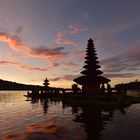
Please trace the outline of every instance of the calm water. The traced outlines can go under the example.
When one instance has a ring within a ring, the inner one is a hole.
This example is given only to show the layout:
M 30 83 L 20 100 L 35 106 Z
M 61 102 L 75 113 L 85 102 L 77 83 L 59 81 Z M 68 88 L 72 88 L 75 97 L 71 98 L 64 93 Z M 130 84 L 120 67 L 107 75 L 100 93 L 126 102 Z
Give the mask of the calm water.
M 23 96 L 26 92 L 16 91 L 10 91 L 2 92 L 1 90 L 0 95 L 0 140 L 120 140 L 124 139 L 129 140 L 140 140 L 140 104 L 132 105 L 126 108 L 114 109 L 101 108 L 100 106 L 89 104 L 72 104 L 68 102 L 57 101 L 53 101 L 49 99 L 43 100 L 27 100 L 27 98 Z
M 127 93 L 127 95 L 134 97 L 140 97 L 140 90 L 128 90 Z

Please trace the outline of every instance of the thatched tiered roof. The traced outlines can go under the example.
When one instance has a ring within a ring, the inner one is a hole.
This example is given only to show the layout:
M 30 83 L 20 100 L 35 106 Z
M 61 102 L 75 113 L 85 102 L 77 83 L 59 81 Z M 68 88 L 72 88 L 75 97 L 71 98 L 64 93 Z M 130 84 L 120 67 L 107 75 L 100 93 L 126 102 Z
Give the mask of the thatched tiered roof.
M 85 63 L 86 65 L 82 68 L 85 68 L 85 70 L 84 70 L 80 73 L 84 75 L 77 78 L 73 80 L 75 81 L 75 82 L 81 85 L 87 85 L 97 83 L 107 83 L 111 81 L 111 80 L 100 75 L 104 73 L 100 70 L 99 69 L 100 67 L 98 59 L 94 45 L 93 41 L 94 40 L 90 39 L 89 38 L 87 46 L 86 55 L 85 59 L 86 59 Z

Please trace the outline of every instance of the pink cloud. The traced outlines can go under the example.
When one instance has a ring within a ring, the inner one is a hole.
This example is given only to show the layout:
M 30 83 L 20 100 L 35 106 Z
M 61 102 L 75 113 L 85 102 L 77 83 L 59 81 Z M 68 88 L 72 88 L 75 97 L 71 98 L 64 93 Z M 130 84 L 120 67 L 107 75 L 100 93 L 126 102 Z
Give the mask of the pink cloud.
M 69 39 L 65 39 L 65 37 L 68 33 L 64 31 L 58 31 L 56 34 L 56 36 L 54 40 L 56 44 L 60 45 L 64 44 L 62 45 L 67 45 L 78 46 L 76 45 L 78 44 L 73 41 Z
M 44 58 L 53 59 L 58 59 L 64 57 L 65 54 L 67 54 L 67 52 L 64 52 L 64 47 L 51 48 L 47 48 L 43 46 L 33 49 L 30 49 L 29 54 L 28 55 L 32 57 Z
M 2 32 L 0 34 L 0 41 L 5 42 L 8 44 L 11 49 L 19 53 L 16 54 L 20 54 L 32 57 L 41 58 L 55 59 L 62 58 L 66 53 L 65 51 L 64 53 L 64 48 L 62 47 L 52 48 L 48 48 L 44 46 L 42 47 L 43 46 L 33 49 L 35 48 L 32 48 L 28 45 L 24 44 L 17 36 L 13 36 L 9 34 Z
M 34 67 L 28 66 L 28 65 L 16 62 L 6 61 L 0 61 L 0 66 L 9 66 L 10 65 L 11 66 L 25 70 L 32 71 L 46 71 L 49 69 L 47 68 Z
M 113 75 L 120 74 L 120 73 L 125 75 L 125 77 L 127 73 L 132 74 L 139 75 L 138 72 L 140 68 L 140 49 L 139 44 L 137 44 L 135 45 L 131 48 L 127 50 L 124 52 L 120 52 L 120 54 L 116 55 L 113 56 L 105 59 L 101 61 L 101 63 L 105 72 L 108 74 L 112 73 L 111 74 Z
M 84 51 L 80 51 L 78 50 L 74 52 L 73 55 L 80 58 L 81 59 L 83 59 L 85 56 L 85 52 Z
M 76 34 L 87 31 L 89 29 L 81 27 L 77 24 L 72 24 L 70 25 L 69 26 L 69 31 L 67 31 L 71 34 Z
M 64 65 L 72 67 L 76 67 L 80 65 L 72 62 L 64 62 L 63 65 Z
M 76 24 L 72 24 L 71 26 L 70 24 L 67 30 L 63 30 L 59 31 L 56 33 L 56 38 L 55 36 L 54 42 L 59 45 L 63 45 L 61 44 L 66 45 L 78 46 L 78 44 L 72 40 L 70 39 L 66 39 L 66 37 L 71 35 L 74 34 L 79 34 L 79 33 L 87 31 L 87 28 L 80 27 L 80 26 Z
M 24 43 L 20 40 L 18 36 L 11 35 L 5 32 L 0 32 L 0 41 L 7 43 L 12 50 L 16 51 L 16 54 L 19 55 L 23 55 L 33 57 L 40 58 L 57 59 L 64 57 L 67 53 L 68 52 L 64 52 L 64 47 L 56 47 L 48 48 L 44 46 L 40 46 L 36 48 L 33 48 L 29 45 Z M 54 40 L 54 45 L 52 46 L 63 45 L 67 45 L 78 46 L 78 44 L 72 40 L 70 39 L 66 39 L 67 36 L 74 34 L 78 34 L 78 33 L 87 31 L 87 29 L 85 28 L 83 28 L 76 24 L 72 24 L 74 25 L 70 25 L 67 30 L 63 31 L 58 31 Z
M 50 81 L 54 81 L 65 80 L 71 81 L 72 80 L 76 77 L 78 76 L 76 75 L 64 75 L 64 76 L 51 79 L 50 80 Z
M 62 44 L 63 39 L 65 35 L 65 32 L 63 31 L 58 31 L 56 35 L 56 36 L 55 40 L 54 40 L 56 44 Z

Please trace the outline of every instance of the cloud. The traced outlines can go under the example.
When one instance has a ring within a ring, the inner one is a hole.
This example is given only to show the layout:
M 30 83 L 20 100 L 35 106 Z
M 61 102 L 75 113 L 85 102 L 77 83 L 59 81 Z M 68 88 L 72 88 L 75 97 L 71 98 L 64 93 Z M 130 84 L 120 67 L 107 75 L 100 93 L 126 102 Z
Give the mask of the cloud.
M 47 68 L 33 67 L 20 63 L 8 61 L 0 61 L 0 66 L 9 66 L 10 65 L 11 66 L 25 70 L 32 71 L 46 71 L 49 69 Z
M 72 67 L 76 67 L 80 65 L 72 62 L 64 62 L 63 65 Z
M 135 73 L 139 72 L 140 68 L 140 44 L 137 45 L 130 49 L 126 51 L 121 53 L 118 55 L 108 58 L 105 59 L 101 61 L 101 65 L 103 65 L 103 68 L 105 72 L 106 73 L 110 74 L 110 73 L 116 77 L 117 76 L 128 77 L 132 77 L 132 75 L 137 74 Z M 129 73 L 126 72 L 131 72 Z
M 48 48 L 44 46 L 40 46 L 36 48 L 33 48 L 28 45 L 24 44 L 19 38 L 18 36 L 14 36 L 4 32 L 0 32 L 0 41 L 2 41 L 8 43 L 9 47 L 13 50 L 17 52 L 18 52 L 18 54 L 26 55 L 27 56 L 39 58 L 43 58 L 56 59 L 61 58 L 66 54 L 68 53 L 64 52 L 64 47 Z
M 66 36 L 73 34 L 77 34 L 81 32 L 84 32 L 88 29 L 84 28 L 83 28 L 76 24 L 72 24 L 74 25 L 70 25 L 67 30 L 63 31 L 58 31 L 54 40 L 54 44 L 51 49 L 45 46 L 39 46 L 35 48 L 32 48 L 30 45 L 23 43 L 17 35 L 12 35 L 7 33 L 8 32 L 0 32 L 0 41 L 7 43 L 11 49 L 17 52 L 17 54 L 24 55 L 32 57 L 41 58 L 56 59 L 64 57 L 68 52 L 63 51 L 65 50 L 64 47 L 56 47 L 54 46 L 61 45 L 67 45 L 78 46 L 78 44 L 73 41 L 69 39 L 65 39 Z M 21 33 L 23 29 L 24 28 L 20 26 L 18 27 L 17 27 L 15 31 L 16 33 L 17 34 Z
M 3 32 L 0 32 L 0 41 L 2 41 L 8 43 L 9 47 L 13 50 L 18 51 L 25 50 L 23 51 L 28 50 L 30 49 L 29 46 L 26 45 L 22 43 L 22 42 L 17 36 L 11 35 L 7 33 Z
M 57 78 L 53 78 L 49 80 L 51 81 L 58 81 L 62 79 L 63 78 L 58 77 Z
M 43 46 L 33 49 L 30 49 L 29 54 L 30 56 L 34 57 L 47 58 L 54 59 L 61 58 L 69 52 L 64 52 L 64 47 L 51 48 L 47 48 Z
M 52 66 L 56 67 L 61 65 L 60 64 L 56 62 L 54 62 L 53 61 Z
M 69 36 L 73 34 L 78 34 L 82 32 L 85 32 L 89 29 L 85 28 L 84 28 L 80 26 L 77 24 L 72 24 L 70 25 L 69 25 L 68 29 L 64 30 L 61 30 L 56 33 L 56 38 L 55 36 L 54 42 L 59 45 L 62 44 L 60 45 L 64 44 L 62 45 L 67 45 L 78 46 L 78 44 L 72 40 L 68 39 L 66 39 L 66 36 Z
M 52 81 L 57 81 L 62 80 L 66 80 L 70 81 L 79 76 L 75 75 L 64 75 L 64 76 L 51 79 L 49 80 Z
M 112 78 L 122 78 L 133 77 L 137 75 L 133 73 L 110 73 L 108 74 L 104 74 L 105 77 Z
M 68 30 L 69 28 L 68 32 L 71 34 L 76 34 L 87 31 L 89 29 L 85 28 L 84 28 L 80 26 L 77 24 L 71 24 L 70 26 L 69 24 Z
M 121 24 L 117 25 L 119 26 L 113 27 L 111 28 L 110 26 L 108 30 L 103 32 L 103 33 L 98 34 L 93 37 L 95 42 L 99 44 L 103 44 L 104 42 L 109 41 L 115 36 L 119 33 L 127 29 L 136 25 L 139 25 L 140 21 L 136 20 L 135 21 L 125 22 Z
M 56 36 L 54 40 L 55 43 L 59 45 L 67 45 L 78 46 L 76 45 L 78 44 L 73 41 L 69 39 L 65 39 L 65 37 L 67 34 L 67 32 L 63 31 L 58 31 L 56 34 Z
M 83 58 L 85 55 L 85 51 L 80 51 L 78 50 L 73 53 L 73 54 L 80 57 L 81 58 Z

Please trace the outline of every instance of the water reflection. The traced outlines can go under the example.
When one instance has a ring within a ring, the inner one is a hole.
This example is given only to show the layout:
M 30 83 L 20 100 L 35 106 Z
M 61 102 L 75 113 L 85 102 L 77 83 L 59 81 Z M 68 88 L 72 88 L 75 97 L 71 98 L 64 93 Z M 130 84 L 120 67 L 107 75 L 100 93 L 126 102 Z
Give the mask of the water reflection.
M 62 101 L 59 101 L 53 100 L 50 98 L 43 99 L 35 98 L 31 98 L 26 100 L 29 102 L 30 100 L 31 105 L 39 104 L 42 108 L 42 112 L 45 117 L 44 121 L 41 122 L 34 125 L 32 125 L 28 126 L 28 130 L 30 130 L 30 134 L 26 136 L 25 140 L 34 140 L 39 139 L 44 140 L 48 139 L 49 140 L 55 139 L 53 140 L 85 140 L 85 134 L 80 125 L 76 125 L 74 121 L 73 120 L 73 116 L 70 110 L 69 111 L 69 107 L 67 108 L 62 108 Z
M 101 132 L 104 130 L 105 126 L 106 123 L 111 122 L 114 113 L 112 112 L 116 109 L 114 108 L 109 108 L 111 109 L 104 108 L 96 104 L 83 104 L 85 103 L 79 104 L 76 103 L 76 104 L 64 101 L 63 100 L 63 104 L 64 108 L 68 106 L 71 106 L 72 108 L 72 112 L 75 116 L 74 120 L 72 121 L 77 122 L 79 122 L 83 124 L 82 127 L 84 127 L 85 131 L 87 134 L 87 140 L 93 140 L 91 139 L 101 140 Z M 121 113 L 123 109 L 123 113 L 125 112 L 123 108 L 121 110 Z
M 127 95 L 129 96 L 136 97 L 140 97 L 140 90 L 127 90 Z
M 28 98 L 24 97 L 22 93 L 13 93 L 7 92 L 9 93 L 1 93 L 0 96 L 0 140 L 47 140 L 45 139 L 52 140 L 94 140 L 92 139 L 99 140 L 116 140 L 125 138 L 129 140 L 133 139 L 138 140 L 140 139 L 139 129 L 140 131 L 140 120 L 139 122 L 140 114 L 140 104 L 133 105 L 126 108 L 119 108 L 100 106 L 96 104 L 91 104 L 77 103 L 66 101 L 59 100 L 48 98 L 44 99 L 34 98 Z
M 30 101 L 32 106 L 32 107 L 36 105 L 40 105 L 39 104 L 42 106 L 43 110 L 43 114 L 46 115 L 47 115 L 48 107 L 49 101 L 48 103 L 49 99 L 47 98 L 44 99 L 40 98 L 27 98 L 26 102 L 27 101 Z
M 52 105 L 53 104 L 60 104 L 60 102 L 62 103 L 62 107 L 64 111 L 65 110 L 71 108 L 70 113 L 71 111 L 71 117 L 73 116 L 72 122 L 80 124 L 82 130 L 82 128 L 83 128 L 86 135 L 86 140 L 93 140 L 93 139 L 97 140 L 101 140 L 102 138 L 102 133 L 100 133 L 104 130 L 107 123 L 111 122 L 114 114 L 114 111 L 117 109 L 119 110 L 121 114 L 125 114 L 125 112 L 124 108 L 110 108 L 105 107 L 95 104 L 76 103 L 67 101 L 62 101 L 58 101 L 48 98 L 50 99 L 33 99 L 32 98 L 31 103 L 36 103 L 40 102 L 40 103 L 42 106 L 44 115 L 48 115 L 47 114 L 49 103 L 50 101 Z M 70 127 L 71 124 L 68 124 L 70 125 L 66 127 Z M 82 139 L 81 137 L 80 139 Z

